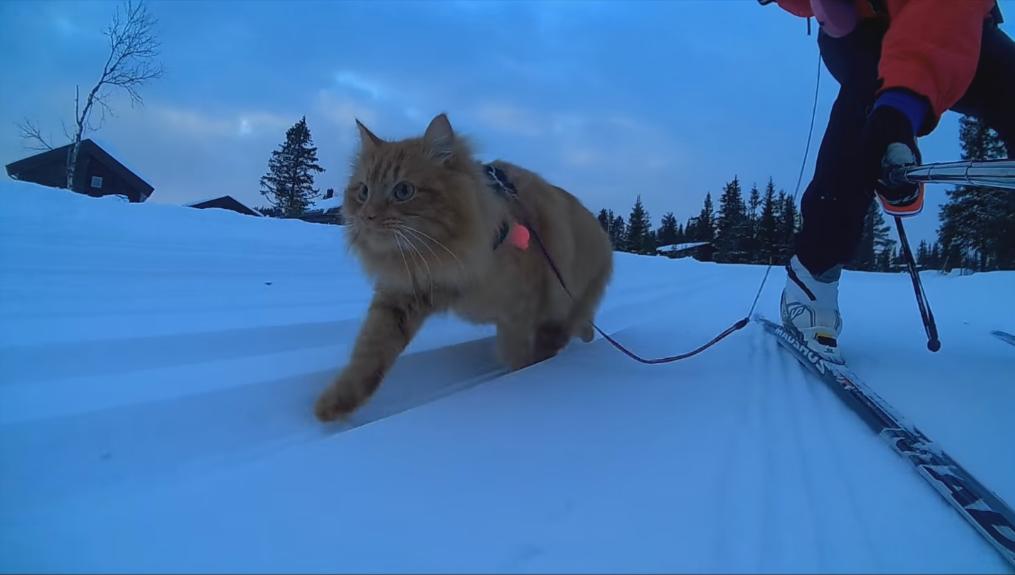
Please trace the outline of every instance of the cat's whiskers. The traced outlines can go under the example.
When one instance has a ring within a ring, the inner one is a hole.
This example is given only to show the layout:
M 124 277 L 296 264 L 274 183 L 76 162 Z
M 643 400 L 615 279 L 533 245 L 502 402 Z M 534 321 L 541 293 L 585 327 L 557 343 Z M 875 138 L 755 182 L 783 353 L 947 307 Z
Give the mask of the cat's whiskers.
M 434 243 L 439 247 L 446 251 L 457 263 L 464 273 L 465 266 L 454 252 L 441 242 L 428 234 L 406 224 L 403 223 L 398 225 L 399 228 L 415 235 L 422 240 L 427 240 Z
M 399 237 L 400 233 L 396 230 L 392 230 L 393 234 L 393 238 L 403 261 L 409 284 L 413 290 L 414 295 L 415 297 L 415 283 L 411 272 Z
M 422 241 L 424 238 L 417 236 L 411 229 L 404 227 L 399 228 L 404 232 L 408 232 L 412 234 L 416 237 L 421 240 L 422 245 L 434 256 L 436 263 L 441 261 L 440 257 L 426 241 Z
M 431 268 L 425 256 L 416 246 L 411 237 L 407 236 L 399 231 L 397 232 L 402 239 L 406 241 L 409 247 L 419 258 L 427 274 L 431 302 L 433 298 L 433 277 Z

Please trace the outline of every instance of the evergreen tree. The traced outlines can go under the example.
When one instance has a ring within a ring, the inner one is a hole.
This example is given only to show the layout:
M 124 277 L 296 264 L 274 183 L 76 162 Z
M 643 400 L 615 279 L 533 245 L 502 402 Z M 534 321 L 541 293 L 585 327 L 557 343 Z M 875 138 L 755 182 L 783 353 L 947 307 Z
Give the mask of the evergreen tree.
M 643 246 L 643 253 L 654 255 L 657 255 L 657 249 L 660 245 L 658 241 L 658 236 L 657 231 L 651 230 L 646 234 Z
M 1010 191 L 975 186 L 960 186 L 948 193 L 948 200 L 939 214 L 941 225 L 938 231 L 939 241 L 947 255 L 945 265 L 950 268 L 962 261 L 968 261 L 977 269 L 1015 269 L 1015 195 Z M 1004 144 L 996 133 L 979 120 L 971 117 L 965 117 L 960 120 L 960 137 L 963 160 L 987 160 L 1006 157 Z
M 906 265 L 906 263 L 903 251 L 901 247 L 896 247 L 892 249 L 892 257 L 891 264 L 893 269 L 897 267 L 904 266 Z
M 694 221 L 694 232 L 693 241 L 713 242 L 715 238 L 715 217 L 713 209 L 713 204 L 710 192 L 706 194 L 702 210 Z M 691 221 L 687 225 L 691 227 Z
M 283 213 L 278 209 L 272 206 L 261 206 L 254 208 L 259 212 L 266 217 L 279 218 L 283 217 Z
M 766 187 L 760 215 L 758 219 L 758 230 L 757 234 L 758 246 L 758 258 L 761 263 L 767 263 L 777 257 L 779 252 L 779 238 L 778 215 L 779 211 L 776 202 L 774 182 L 770 179 Z
M 698 233 L 697 224 L 698 217 L 697 216 L 689 218 L 684 228 L 684 239 L 688 242 L 700 241 Z
M 286 131 L 286 141 L 273 152 L 268 164 L 268 172 L 260 179 L 262 195 L 266 196 L 273 207 L 283 214 L 283 217 L 295 217 L 301 215 L 319 194 L 319 190 L 314 187 L 314 172 L 320 173 L 325 171 L 317 162 L 317 148 L 313 146 L 313 142 L 305 117 Z
M 858 249 L 850 266 L 853 269 L 872 271 L 886 271 L 890 269 L 891 253 L 894 247 L 895 241 L 891 239 L 889 226 L 885 222 L 878 202 L 873 200 L 865 217 L 863 229 Z
M 753 227 L 758 222 L 759 214 L 759 210 L 762 201 L 761 196 L 756 184 L 753 184 L 747 207 L 748 211 L 747 212 L 748 217 Z M 756 228 L 752 228 L 752 232 L 756 232 Z
M 679 233 L 677 220 L 672 212 L 668 212 L 662 217 L 660 227 L 658 231 L 657 238 L 658 244 L 661 246 L 679 243 Z
M 949 244 L 942 240 L 941 257 L 940 269 L 946 272 L 956 268 L 963 268 L 966 264 L 965 258 L 958 242 Z
M 781 201 L 777 220 L 778 222 L 778 254 L 781 262 L 785 262 L 789 260 L 794 252 L 796 234 L 799 227 L 799 218 L 794 199 L 792 196 L 787 195 L 784 191 L 780 191 L 779 196 Z
M 883 250 L 877 254 L 877 262 L 876 267 L 877 271 L 886 272 L 890 271 L 892 262 L 893 255 L 891 250 Z
M 927 267 L 929 263 L 930 251 L 929 246 L 926 240 L 922 240 L 919 244 L 916 256 L 917 265 L 923 267 Z
M 612 243 L 614 249 L 623 249 L 624 225 L 624 220 L 612 212 L 614 211 L 605 209 L 599 210 L 599 215 L 595 218 L 599 220 L 599 223 L 610 237 L 610 243 Z
M 743 248 L 745 255 L 743 261 L 755 263 L 759 262 L 761 257 L 759 252 L 761 250 L 759 237 L 759 209 L 761 205 L 761 196 L 756 184 L 754 184 L 747 204 L 747 216 L 748 224 L 746 232 L 746 236 L 743 240 Z
M 744 253 L 743 246 L 748 230 L 749 223 L 747 220 L 746 211 L 739 182 L 736 176 L 731 182 L 727 183 L 720 198 L 715 245 L 715 260 L 719 262 L 737 262 L 744 261 Z
M 651 229 L 651 225 L 648 212 L 645 210 L 639 194 L 628 218 L 626 229 L 626 250 L 635 253 L 644 253 L 654 250 L 654 246 L 650 245 L 652 241 L 649 235 Z
M 678 223 L 676 243 L 684 243 L 687 241 L 684 226 Z
M 611 242 L 615 250 L 624 251 L 626 248 L 626 226 L 622 217 L 618 215 L 614 217 L 610 230 L 610 236 Z
M 610 226 L 612 219 L 609 215 L 606 209 L 601 209 L 597 217 L 598 220 L 603 230 L 608 234 L 610 230 Z
M 928 266 L 932 269 L 941 269 L 942 265 L 941 252 L 940 244 L 937 242 L 935 242 L 932 247 L 929 255 L 929 259 Z

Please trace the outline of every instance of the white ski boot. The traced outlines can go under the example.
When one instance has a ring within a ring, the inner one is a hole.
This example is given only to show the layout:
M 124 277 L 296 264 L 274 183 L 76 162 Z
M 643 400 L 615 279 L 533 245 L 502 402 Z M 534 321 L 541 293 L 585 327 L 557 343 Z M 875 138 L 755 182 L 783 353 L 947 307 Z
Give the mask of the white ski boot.
M 840 364 L 844 363 L 838 348 L 837 340 L 842 328 L 842 322 L 838 306 L 838 281 L 841 274 L 841 266 L 836 266 L 815 278 L 803 265 L 795 255 L 787 266 L 787 281 L 781 297 L 781 313 L 783 324 L 800 337 L 804 344 L 828 361 Z

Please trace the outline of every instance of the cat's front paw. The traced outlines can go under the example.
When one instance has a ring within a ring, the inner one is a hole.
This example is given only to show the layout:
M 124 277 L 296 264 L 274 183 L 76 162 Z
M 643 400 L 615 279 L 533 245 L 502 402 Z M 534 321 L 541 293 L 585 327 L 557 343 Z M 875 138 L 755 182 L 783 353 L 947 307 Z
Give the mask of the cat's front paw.
M 315 408 L 316 417 L 323 422 L 330 422 L 348 415 L 357 409 L 366 399 L 366 395 L 360 387 L 339 381 L 331 385 L 321 394 L 316 403 Z

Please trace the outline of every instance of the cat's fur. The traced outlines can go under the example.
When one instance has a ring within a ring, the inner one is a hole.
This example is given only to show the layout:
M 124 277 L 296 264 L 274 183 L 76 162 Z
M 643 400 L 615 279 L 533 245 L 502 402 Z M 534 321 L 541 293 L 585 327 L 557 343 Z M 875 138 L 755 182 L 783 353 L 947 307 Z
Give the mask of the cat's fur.
M 448 310 L 469 321 L 496 324 L 498 353 L 512 370 L 552 357 L 574 337 L 592 341 L 591 321 L 612 272 L 612 246 L 597 220 L 575 197 L 527 170 L 504 162 L 494 162 L 517 188 L 517 200 L 506 199 L 492 190 L 482 166 L 473 159 L 468 144 L 453 132 L 446 115 L 434 117 L 423 137 L 389 142 L 381 140 L 357 121 L 362 141 L 345 194 L 343 207 L 350 245 L 375 283 L 375 294 L 347 367 L 317 401 L 316 415 L 325 422 L 353 412 L 373 394 L 394 362 L 429 315 Z M 559 267 L 575 300 L 566 295 L 534 240 L 526 250 L 506 240 L 495 247 L 504 222 L 523 222 L 536 230 Z M 416 190 L 408 200 L 396 200 L 394 188 L 401 182 L 409 182 Z

